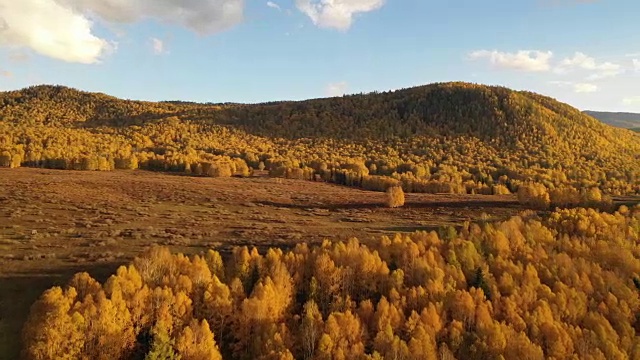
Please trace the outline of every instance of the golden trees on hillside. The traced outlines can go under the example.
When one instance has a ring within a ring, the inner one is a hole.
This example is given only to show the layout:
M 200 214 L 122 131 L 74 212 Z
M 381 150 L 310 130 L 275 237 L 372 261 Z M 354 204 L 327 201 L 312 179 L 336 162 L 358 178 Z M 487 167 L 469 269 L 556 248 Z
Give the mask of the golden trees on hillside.
M 311 180 L 321 179 L 345 185 L 380 191 L 399 183 L 405 192 L 499 194 L 517 192 L 520 185 L 532 182 L 543 185 L 560 206 L 573 206 L 576 198 L 571 189 L 579 192 L 583 204 L 588 196 L 581 193 L 596 188 L 608 195 L 640 193 L 640 170 L 637 165 L 640 151 L 640 138 L 629 131 L 607 127 L 568 106 L 539 95 L 471 84 L 436 84 L 390 93 L 380 93 L 294 103 L 219 106 L 187 103 L 151 103 L 120 100 L 100 94 L 89 94 L 66 88 L 44 86 L 0 94 L 0 167 L 29 166 L 81 170 L 143 169 L 211 176 L 249 175 L 253 169 L 266 169 L 274 176 Z
M 567 209 L 553 212 L 548 219 L 515 217 L 502 223 L 466 224 L 459 232 L 425 232 L 381 238 L 378 243 L 362 244 L 354 239 L 344 243 L 325 243 L 314 248 L 302 243 L 287 252 L 272 248 L 261 254 L 255 249 L 237 248 L 224 260 L 215 250 L 191 257 L 171 253 L 165 248 L 153 247 L 101 284 L 84 273 L 76 275 L 66 287 L 47 290 L 34 305 L 24 329 L 24 356 L 28 359 L 102 358 L 193 359 L 432 359 L 506 358 L 538 359 L 549 358 L 637 358 L 640 354 L 640 339 L 635 332 L 638 327 L 640 268 L 640 206 L 611 214 L 589 209 Z

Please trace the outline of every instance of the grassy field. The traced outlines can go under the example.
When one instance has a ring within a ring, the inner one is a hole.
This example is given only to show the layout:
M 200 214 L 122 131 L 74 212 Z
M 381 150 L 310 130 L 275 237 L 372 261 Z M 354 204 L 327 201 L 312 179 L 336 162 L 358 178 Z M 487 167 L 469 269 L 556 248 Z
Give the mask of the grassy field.
M 161 244 L 186 253 L 196 253 L 208 248 L 215 248 L 224 253 L 234 246 L 249 245 L 258 247 L 277 246 L 286 247 L 300 242 L 317 243 L 325 239 L 344 239 L 357 236 L 362 242 L 378 239 L 381 235 L 422 230 L 436 230 L 445 225 L 458 226 L 467 221 L 505 219 L 523 210 L 513 196 L 449 195 L 408 194 L 405 207 L 394 209 L 384 207 L 385 194 L 365 191 L 323 183 L 269 178 L 262 174 L 249 178 L 198 178 L 139 171 L 90 172 L 21 169 L 0 169 L 0 359 L 13 359 L 18 357 L 21 326 L 28 314 L 30 305 L 48 287 L 65 284 L 75 272 L 85 271 L 102 281 L 120 265 L 126 263 L 151 244 Z

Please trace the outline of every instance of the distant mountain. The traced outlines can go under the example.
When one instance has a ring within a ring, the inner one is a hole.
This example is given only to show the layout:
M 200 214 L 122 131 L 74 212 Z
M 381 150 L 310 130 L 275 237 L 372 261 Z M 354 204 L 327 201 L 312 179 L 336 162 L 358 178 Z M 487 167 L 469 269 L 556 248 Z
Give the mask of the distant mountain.
M 584 113 L 593 117 L 601 121 L 602 122 L 612 126 L 624 128 L 633 129 L 637 130 L 640 126 L 640 113 L 611 112 L 591 111 L 584 111 Z

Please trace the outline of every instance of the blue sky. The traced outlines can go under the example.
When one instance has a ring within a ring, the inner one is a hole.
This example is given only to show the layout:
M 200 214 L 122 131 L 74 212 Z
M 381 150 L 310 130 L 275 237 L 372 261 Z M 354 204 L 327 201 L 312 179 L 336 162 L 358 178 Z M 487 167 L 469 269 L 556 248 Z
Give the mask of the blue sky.
M 253 102 L 309 98 L 401 88 L 441 81 L 465 81 L 530 90 L 552 96 L 582 109 L 640 112 L 640 26 L 637 20 L 640 4 L 637 0 L 486 0 L 250 0 L 19 0 L 0 0 L 0 90 L 16 89 L 35 84 L 60 84 L 130 99 Z

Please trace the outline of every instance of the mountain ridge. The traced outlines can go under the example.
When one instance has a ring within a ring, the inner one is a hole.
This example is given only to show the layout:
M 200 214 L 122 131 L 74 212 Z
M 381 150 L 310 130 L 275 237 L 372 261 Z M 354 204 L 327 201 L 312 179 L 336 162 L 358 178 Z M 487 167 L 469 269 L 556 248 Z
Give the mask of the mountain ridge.
M 170 117 L 202 123 L 234 127 L 258 136 L 295 139 L 304 138 L 364 139 L 369 138 L 386 139 L 395 137 L 406 138 L 414 136 L 442 136 L 447 137 L 470 136 L 495 146 L 514 148 L 528 147 L 533 151 L 546 151 L 543 147 L 557 147 L 566 152 L 571 143 L 594 147 L 599 143 L 612 143 L 615 151 L 625 151 L 624 141 L 628 140 L 623 130 L 612 128 L 575 108 L 547 96 L 527 91 L 517 91 L 502 87 L 460 82 L 444 82 L 390 91 L 294 101 L 283 101 L 254 104 L 227 103 L 223 104 L 184 102 L 156 102 L 121 99 L 102 93 L 93 93 L 62 86 L 42 85 L 14 91 L 0 93 L 0 115 L 4 121 L 26 121 L 36 124 L 93 128 L 102 126 L 117 127 L 157 122 Z
M 606 124 L 617 127 L 629 129 L 636 129 L 640 128 L 640 113 L 624 112 L 611 112 L 601 111 L 585 110 L 584 113 L 597 119 Z
M 362 125 L 367 122 L 360 117 L 378 118 L 391 117 L 407 125 L 416 133 L 427 124 L 431 131 L 434 125 L 440 129 L 453 126 L 454 133 L 470 130 L 480 132 L 489 126 L 495 129 L 496 121 L 503 120 L 502 125 L 523 126 L 512 121 L 516 115 L 510 107 L 521 106 L 520 112 L 527 116 L 526 112 L 539 105 L 590 127 L 598 126 L 587 118 L 579 116 L 580 111 L 556 100 L 533 92 L 511 90 L 505 87 L 456 82 L 432 84 L 390 91 L 293 101 L 280 101 L 252 104 L 230 103 L 200 103 L 185 101 L 162 101 L 158 102 L 122 99 L 102 93 L 88 92 L 58 85 L 42 85 L 0 93 L 0 114 L 10 118 L 6 111 L 8 106 L 22 105 L 34 101 L 43 101 L 51 107 L 63 103 L 72 104 L 71 111 L 76 117 L 74 121 L 100 120 L 103 125 L 105 120 L 142 115 L 149 119 L 169 114 L 190 118 L 203 118 L 203 112 L 210 110 L 209 119 L 220 123 L 249 127 L 257 120 L 263 122 L 264 115 L 281 116 L 285 122 L 294 115 L 306 115 L 307 122 L 315 120 L 313 116 L 332 110 L 331 106 L 356 107 L 338 115 L 349 118 L 352 124 Z M 326 122 L 312 124 L 316 132 L 302 131 L 299 137 L 314 136 L 327 130 Z M 467 126 L 455 127 L 474 117 L 485 121 L 471 129 Z M 383 107 L 363 110 L 372 103 L 368 99 L 388 103 Z M 449 120 L 457 116 L 458 122 L 445 124 L 442 118 Z M 354 129 L 347 128 L 343 135 L 353 133 Z M 26 114 L 19 110 L 20 116 L 28 115 L 29 110 Z M 475 108 L 470 107 L 468 103 L 476 103 Z M 69 116 L 60 116 L 64 121 Z M 491 104 L 495 109 L 488 109 Z M 277 129 L 269 130 L 278 133 Z
M 279 174 L 295 173 L 314 164 L 316 173 L 322 168 L 354 168 L 377 175 L 399 176 L 411 169 L 412 173 L 429 175 L 433 181 L 455 181 L 459 187 L 467 180 L 489 185 L 505 175 L 523 181 L 528 179 L 550 184 L 573 183 L 582 188 L 586 182 L 621 194 L 639 188 L 640 136 L 631 131 L 608 126 L 575 108 L 544 95 L 502 87 L 458 82 L 431 84 L 393 91 L 348 95 L 339 97 L 257 104 L 202 104 L 187 102 L 149 102 L 120 99 L 100 93 L 91 93 L 59 86 L 39 86 L 0 94 L 0 130 L 8 135 L 0 149 L 4 154 L 5 164 L 52 164 L 57 168 L 96 168 L 86 161 L 101 161 L 100 169 L 140 167 L 158 169 L 185 169 L 217 156 L 243 159 L 253 168 L 263 161 L 267 169 Z

